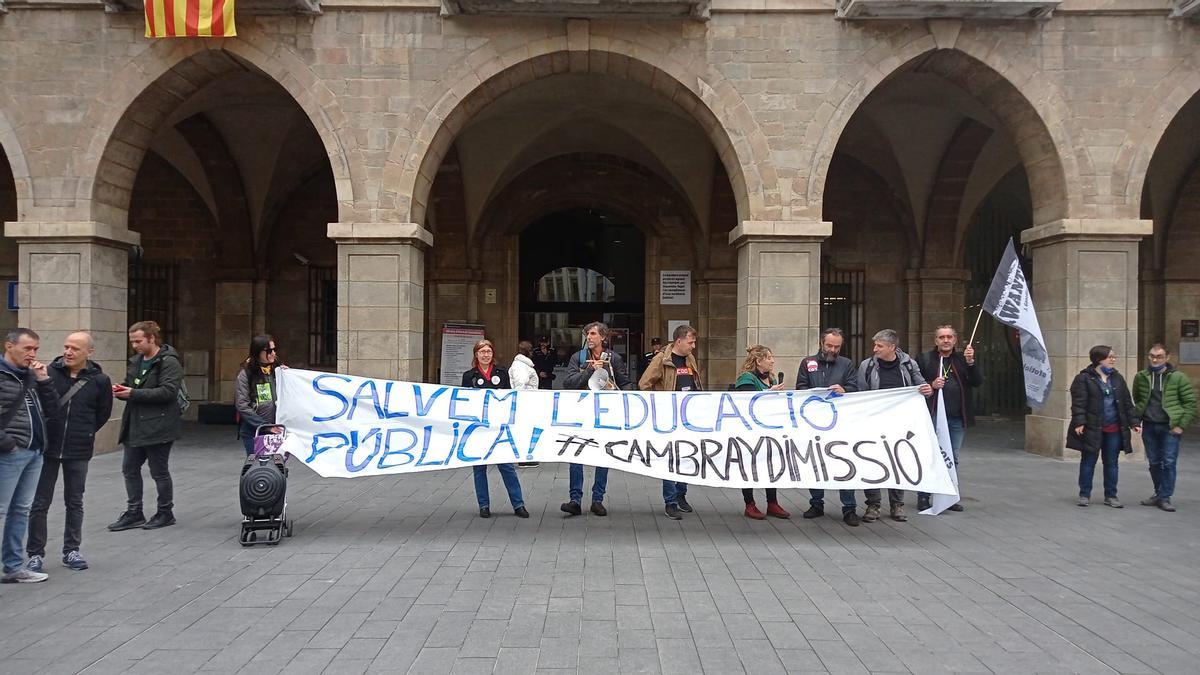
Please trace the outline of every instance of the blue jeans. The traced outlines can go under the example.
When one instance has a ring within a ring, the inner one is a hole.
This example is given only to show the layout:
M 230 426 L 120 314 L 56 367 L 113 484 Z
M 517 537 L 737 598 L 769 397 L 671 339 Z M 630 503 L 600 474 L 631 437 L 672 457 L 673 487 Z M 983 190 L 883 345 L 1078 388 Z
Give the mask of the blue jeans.
M 506 488 L 512 507 L 516 510 L 524 505 L 522 493 L 516 469 L 512 463 L 496 465 Z M 489 489 L 487 475 L 487 465 L 478 465 L 473 467 L 474 484 L 479 508 L 490 508 Z
M 947 424 L 950 440 L 954 465 L 957 470 L 959 463 L 959 451 L 965 436 L 965 425 L 962 418 L 951 418 L 947 417 Z M 930 499 L 930 493 L 919 492 L 918 497 L 921 501 Z
M 857 505 L 854 490 L 839 490 L 839 496 L 842 507 L 843 513 L 855 510 Z M 822 489 L 810 489 L 810 505 L 824 510 L 824 497 L 825 491 Z
M 569 467 L 569 498 L 571 502 L 581 503 L 583 493 L 584 471 L 584 465 L 571 463 Z M 606 492 L 609 469 L 605 467 L 595 467 L 592 491 L 592 502 L 602 502 Z
M 254 440 L 256 427 L 244 421 L 239 423 L 239 435 L 243 443 L 246 456 L 254 455 Z
M 1181 436 L 1171 433 L 1171 425 L 1166 423 L 1143 422 L 1142 436 L 1155 492 L 1155 497 L 1160 500 L 1170 500 L 1173 495 L 1176 479 L 1176 468 Z
M 0 516 L 4 521 L 2 546 L 0 546 L 4 573 L 13 572 L 24 565 L 24 546 L 31 508 L 40 477 L 43 460 L 41 452 L 18 447 L 11 453 L 0 453 Z
M 672 481 L 668 480 L 662 480 L 662 487 L 664 505 L 676 504 L 679 496 L 686 496 L 687 490 L 687 484 L 683 482 Z
M 1079 474 L 1079 496 L 1090 498 L 1091 494 L 1095 467 L 1099 458 L 1103 463 L 1103 478 L 1105 498 L 1117 498 L 1118 468 L 1118 461 L 1122 448 L 1122 434 L 1118 432 L 1102 434 L 1101 452 L 1097 453 L 1084 451 L 1081 455 Z

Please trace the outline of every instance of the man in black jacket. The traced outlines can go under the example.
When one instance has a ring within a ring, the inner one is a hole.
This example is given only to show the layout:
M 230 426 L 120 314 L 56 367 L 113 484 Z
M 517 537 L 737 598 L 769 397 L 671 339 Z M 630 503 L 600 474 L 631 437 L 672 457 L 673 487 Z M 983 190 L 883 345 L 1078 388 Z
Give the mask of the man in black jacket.
M 856 367 L 849 359 L 839 355 L 844 343 L 844 332 L 838 328 L 825 328 L 820 335 L 820 349 L 817 353 L 802 360 L 797 374 L 795 390 L 823 388 L 842 394 L 858 390 Z M 860 525 L 854 490 L 839 490 L 844 522 L 851 527 Z M 810 507 L 802 516 L 808 520 L 824 515 L 824 489 L 810 489 Z
M 175 524 L 173 513 L 173 486 L 168 463 L 171 446 L 180 436 L 181 426 L 180 390 L 183 385 L 183 367 L 179 355 L 172 347 L 161 343 L 161 328 L 154 321 L 142 321 L 132 325 L 129 331 L 129 343 L 136 354 L 130 359 L 124 385 L 113 386 L 114 397 L 126 401 L 122 419 L 120 438 L 125 447 L 122 469 L 125 479 L 128 503 L 127 509 L 117 521 L 107 526 L 111 532 L 136 528 L 155 529 Z M 149 461 L 150 474 L 157 487 L 157 513 L 147 522 L 143 516 L 141 466 Z
M 604 371 L 608 388 L 627 390 L 633 387 L 620 355 L 605 346 L 609 330 L 605 323 L 593 322 L 584 327 L 586 347 L 577 353 L 567 362 L 568 372 L 565 378 L 564 388 L 571 390 L 589 390 L 589 382 L 598 371 Z M 560 510 L 571 516 L 581 515 L 582 511 L 581 503 L 583 494 L 584 470 L 583 465 L 571 463 L 569 467 L 569 501 L 560 505 Z M 603 504 L 607 485 L 608 467 L 595 467 L 590 512 L 598 516 L 607 516 L 607 511 Z
M 111 415 L 113 397 L 111 380 L 91 358 L 94 352 L 94 341 L 88 332 L 75 332 L 65 338 L 63 355 L 53 361 L 48 370 L 58 398 L 56 402 L 60 416 L 60 423 L 55 425 L 45 452 L 41 473 L 31 512 L 27 548 L 29 569 L 41 572 L 43 567 L 47 537 L 47 515 L 53 496 L 60 468 L 63 476 L 63 494 L 66 510 L 62 554 L 62 565 L 74 570 L 85 570 L 89 566 L 80 552 L 83 516 L 83 498 L 89 463 L 94 453 L 95 435 L 108 421 Z
M 46 366 L 37 360 L 40 337 L 28 328 L 15 328 L 6 335 L 3 357 L 0 361 L 0 518 L 4 523 L 1 549 L 3 572 L 0 583 L 32 583 L 46 581 L 47 574 L 27 569 L 23 553 L 23 543 L 28 526 L 30 510 L 36 489 L 43 459 L 42 454 L 57 414 L 53 387 Z
M 981 369 L 977 363 L 973 346 L 968 344 L 964 351 L 956 351 L 958 337 L 955 328 L 950 325 L 941 325 L 934 331 L 935 348 L 918 356 L 917 361 L 922 375 L 935 391 L 942 390 L 945 402 L 947 423 L 955 467 L 959 464 L 959 450 L 963 441 L 966 427 L 974 424 L 973 398 L 970 389 L 981 385 L 983 381 Z M 918 511 L 930 508 L 930 494 L 918 492 Z M 938 395 L 927 397 L 927 404 L 936 423 L 937 417 Z M 965 509 L 959 502 L 949 507 L 951 511 L 961 512 Z

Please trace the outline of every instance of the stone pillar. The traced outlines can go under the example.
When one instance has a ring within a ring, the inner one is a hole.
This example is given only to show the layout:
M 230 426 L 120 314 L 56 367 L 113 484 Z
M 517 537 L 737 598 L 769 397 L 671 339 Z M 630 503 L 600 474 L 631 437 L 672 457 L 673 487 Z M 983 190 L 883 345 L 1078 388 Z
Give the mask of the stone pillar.
M 1069 388 L 1076 374 L 1089 363 L 1088 350 L 1097 343 L 1111 345 L 1119 358 L 1118 367 L 1130 382 L 1141 361 L 1138 351 L 1138 252 L 1140 239 L 1152 233 L 1152 222 L 1148 220 L 1113 220 L 1070 219 L 1056 221 L 1024 231 L 1021 242 L 1031 245 L 1033 259 L 1031 281 L 1034 303 L 1050 357 L 1053 376 L 1050 395 L 1046 407 L 1026 417 L 1025 446 L 1028 452 L 1060 458 L 1078 457 L 1078 452 L 1065 449 L 1065 436 L 1070 414 Z
M 207 362 L 198 355 L 188 354 L 186 361 L 189 393 L 197 400 L 205 399 L 225 403 L 234 403 L 234 389 L 239 367 L 247 355 L 251 338 L 258 332 L 255 328 L 255 312 L 257 283 L 252 280 L 217 280 L 215 284 L 215 340 L 212 373 L 208 371 Z M 210 378 L 216 388 L 209 396 L 193 386 L 201 384 L 207 390 Z
M 138 233 L 96 222 L 7 222 L 4 234 L 18 242 L 18 284 L 19 324 L 34 330 L 41 336 L 40 358 L 48 362 L 61 354 L 63 338 L 71 332 L 84 329 L 91 333 L 96 344 L 95 359 L 117 383 L 124 378 L 127 350 L 128 250 L 141 241 Z M 96 450 L 102 452 L 115 449 L 122 405 L 114 405 L 113 420 L 97 435 Z
M 772 349 L 776 356 L 777 368 L 790 378 L 799 366 L 799 360 L 814 350 L 819 330 L 820 308 L 821 242 L 832 233 L 832 223 L 819 221 L 746 221 L 729 233 L 729 242 L 736 247 L 738 260 L 736 326 L 738 354 L 752 344 L 762 344 Z
M 954 325 L 960 334 L 960 341 L 964 344 L 969 337 L 972 325 L 963 326 L 964 318 L 963 310 L 966 286 L 971 274 L 967 269 L 949 268 L 922 268 L 908 271 L 909 306 L 908 334 L 902 348 L 910 354 L 915 354 L 933 347 L 933 330 L 940 325 Z
M 358 375 L 420 382 L 423 376 L 425 249 L 432 246 L 432 234 L 419 225 L 410 223 L 330 223 L 327 234 L 338 245 L 338 372 Z

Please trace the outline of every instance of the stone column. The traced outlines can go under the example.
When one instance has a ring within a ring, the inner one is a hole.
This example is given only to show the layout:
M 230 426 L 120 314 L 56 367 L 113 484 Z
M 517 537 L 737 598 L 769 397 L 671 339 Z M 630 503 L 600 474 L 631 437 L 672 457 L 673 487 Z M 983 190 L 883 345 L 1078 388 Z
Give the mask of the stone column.
M 832 233 L 832 223 L 819 221 L 745 221 L 730 233 L 729 242 L 736 247 L 738 260 L 736 326 L 738 354 L 752 344 L 762 344 L 772 349 L 776 356 L 777 368 L 790 378 L 799 366 L 799 360 L 814 350 L 819 330 L 820 308 L 821 242 Z
M 327 235 L 338 244 L 338 372 L 358 375 L 402 380 L 421 381 L 423 376 L 425 249 L 432 246 L 432 235 L 419 225 L 410 223 L 330 223 Z
M 256 292 L 258 284 L 253 280 L 216 280 L 215 285 L 215 325 L 214 366 L 210 374 L 207 361 L 189 353 L 186 362 L 189 392 L 194 400 L 206 399 L 226 403 L 234 403 L 234 390 L 238 371 L 242 362 L 246 358 L 251 338 L 256 334 L 255 325 Z M 206 391 L 210 377 L 216 388 L 209 396 L 193 386 L 202 383 Z
M 127 349 L 128 250 L 141 241 L 138 233 L 96 222 L 7 222 L 4 234 L 18 242 L 18 284 L 19 324 L 37 331 L 41 338 L 40 358 L 48 362 L 61 354 L 63 338 L 71 332 L 85 329 L 92 334 L 96 346 L 95 359 L 117 383 L 124 378 Z M 115 448 L 122 405 L 114 407 L 114 419 L 97 435 L 96 450 L 101 453 Z
M 1065 435 L 1070 416 L 1069 388 L 1076 374 L 1089 363 L 1088 350 L 1096 344 L 1110 345 L 1119 357 L 1118 366 L 1129 382 L 1141 363 L 1138 351 L 1138 252 L 1140 239 L 1152 233 L 1152 222 L 1148 220 L 1067 219 L 1056 221 L 1024 231 L 1021 242 L 1031 245 L 1033 259 L 1031 281 L 1034 303 L 1050 357 L 1053 376 L 1050 395 L 1046 407 L 1026 417 L 1025 446 L 1028 452 L 1061 458 L 1078 457 L 1078 452 L 1065 449 Z
M 933 347 L 932 335 L 935 328 L 940 325 L 953 324 L 960 334 L 960 340 L 964 345 L 970 334 L 972 325 L 963 326 L 964 318 L 963 311 L 966 283 L 971 278 L 968 270 L 956 268 L 922 268 L 908 271 L 909 303 L 908 334 L 902 348 L 910 354 L 915 354 Z

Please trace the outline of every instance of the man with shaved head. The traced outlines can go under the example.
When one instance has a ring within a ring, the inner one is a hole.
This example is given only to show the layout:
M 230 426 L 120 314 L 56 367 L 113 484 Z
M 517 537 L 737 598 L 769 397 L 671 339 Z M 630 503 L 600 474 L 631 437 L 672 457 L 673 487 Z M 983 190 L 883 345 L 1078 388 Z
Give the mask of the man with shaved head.
M 89 462 L 93 455 L 96 432 L 107 423 L 111 415 L 113 398 L 111 380 L 91 358 L 94 352 L 94 341 L 88 332 L 76 332 L 65 337 L 63 355 L 53 361 L 48 370 L 56 392 L 60 422 L 52 431 L 46 448 L 40 477 L 31 511 L 27 548 L 29 569 L 40 572 L 43 568 L 47 538 L 47 513 L 52 501 L 60 468 L 63 478 L 63 491 L 66 513 L 62 551 L 62 565 L 74 570 L 87 570 L 88 564 L 80 552 L 83 515 L 83 497 Z

